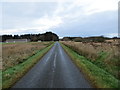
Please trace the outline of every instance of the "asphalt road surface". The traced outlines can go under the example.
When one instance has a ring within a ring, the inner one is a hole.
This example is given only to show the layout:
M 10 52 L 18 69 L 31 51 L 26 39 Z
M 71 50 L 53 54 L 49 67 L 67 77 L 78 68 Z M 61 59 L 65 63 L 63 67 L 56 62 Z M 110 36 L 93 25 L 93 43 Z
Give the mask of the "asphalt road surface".
M 12 88 L 91 88 L 90 84 L 88 82 L 84 77 L 82 73 L 80 71 L 73 63 L 70 58 L 65 52 L 61 46 L 58 42 L 56 42 L 49 52 L 31 69 L 28 73 L 15 84 Z

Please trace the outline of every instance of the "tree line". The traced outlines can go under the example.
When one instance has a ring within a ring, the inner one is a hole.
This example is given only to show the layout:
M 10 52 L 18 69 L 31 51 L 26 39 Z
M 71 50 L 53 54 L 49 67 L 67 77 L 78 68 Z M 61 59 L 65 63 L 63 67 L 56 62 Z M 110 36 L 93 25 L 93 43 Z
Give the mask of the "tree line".
M 102 36 L 96 36 L 92 37 L 63 37 L 62 41 L 70 41 L 83 42 L 105 42 L 105 40 L 111 40 L 111 39 L 115 40 L 116 39 L 120 39 L 119 37 L 115 37 L 111 38 Z
M 39 34 L 31 34 L 17 35 L 13 35 L 15 36 L 9 35 L 1 35 L 0 38 L 1 42 L 4 42 L 8 39 L 29 39 L 29 40 L 34 42 L 35 41 L 58 41 L 59 39 L 58 35 L 54 33 L 50 32 L 45 32 L 47 33 Z

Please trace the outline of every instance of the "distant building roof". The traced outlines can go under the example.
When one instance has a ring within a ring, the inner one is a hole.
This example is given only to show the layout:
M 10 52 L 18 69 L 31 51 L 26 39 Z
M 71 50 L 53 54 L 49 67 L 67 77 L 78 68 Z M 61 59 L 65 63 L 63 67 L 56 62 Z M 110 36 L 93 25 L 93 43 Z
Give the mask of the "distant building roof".
M 27 42 L 31 40 L 28 39 L 7 39 L 6 42 Z

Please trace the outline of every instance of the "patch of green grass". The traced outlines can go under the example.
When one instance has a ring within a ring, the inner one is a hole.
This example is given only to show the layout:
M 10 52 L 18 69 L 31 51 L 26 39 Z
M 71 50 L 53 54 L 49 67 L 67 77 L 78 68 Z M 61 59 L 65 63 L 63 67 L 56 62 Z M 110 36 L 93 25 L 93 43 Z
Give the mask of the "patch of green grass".
M 105 70 L 106 70 L 107 66 L 106 68 L 106 65 L 104 61 L 106 58 L 107 56 L 108 58 L 109 53 L 101 51 L 101 52 L 98 53 L 98 57 L 95 61 L 91 60 L 90 61 L 99 67 Z
M 27 72 L 28 72 L 28 70 L 34 66 L 40 59 L 40 57 L 41 59 L 43 55 L 44 56 L 49 50 L 53 45 L 53 44 L 41 50 L 36 54 L 32 56 L 23 62 L 6 70 L 2 72 L 2 82 L 3 80 L 2 84 L 2 88 L 9 88 L 17 81 Z
M 2 70 L 0 70 L 0 90 L 2 89 Z
M 98 57 L 97 60 L 100 60 L 101 61 L 105 59 L 109 54 L 106 52 L 102 51 L 98 53 Z
M 62 44 L 61 44 L 64 49 L 71 58 L 73 61 L 84 74 L 87 79 L 89 79 L 89 80 L 94 87 L 101 88 L 118 88 L 118 82 L 120 82 L 118 79 L 117 79 L 112 75 L 101 68 L 100 68 L 96 65 L 91 62 L 87 59 L 85 57 L 81 56 L 75 52 L 73 50 Z

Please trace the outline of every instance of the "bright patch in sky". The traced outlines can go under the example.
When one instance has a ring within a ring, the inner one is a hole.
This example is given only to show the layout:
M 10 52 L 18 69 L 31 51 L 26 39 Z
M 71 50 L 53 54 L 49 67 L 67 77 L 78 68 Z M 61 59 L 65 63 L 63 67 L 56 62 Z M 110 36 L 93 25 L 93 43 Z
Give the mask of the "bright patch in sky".
M 0 24 L 3 26 L 0 26 L 0 34 L 15 34 L 38 33 L 42 33 L 48 31 L 52 31 L 56 33 L 61 37 L 68 36 L 95 36 L 102 35 L 111 37 L 119 35 L 118 34 L 118 20 L 117 16 L 118 10 L 118 0 L 48 0 L 39 0 L 41 1 L 35 0 L 4 0 L 0 5 L 0 11 L 2 11 L 2 16 L 0 15 Z

